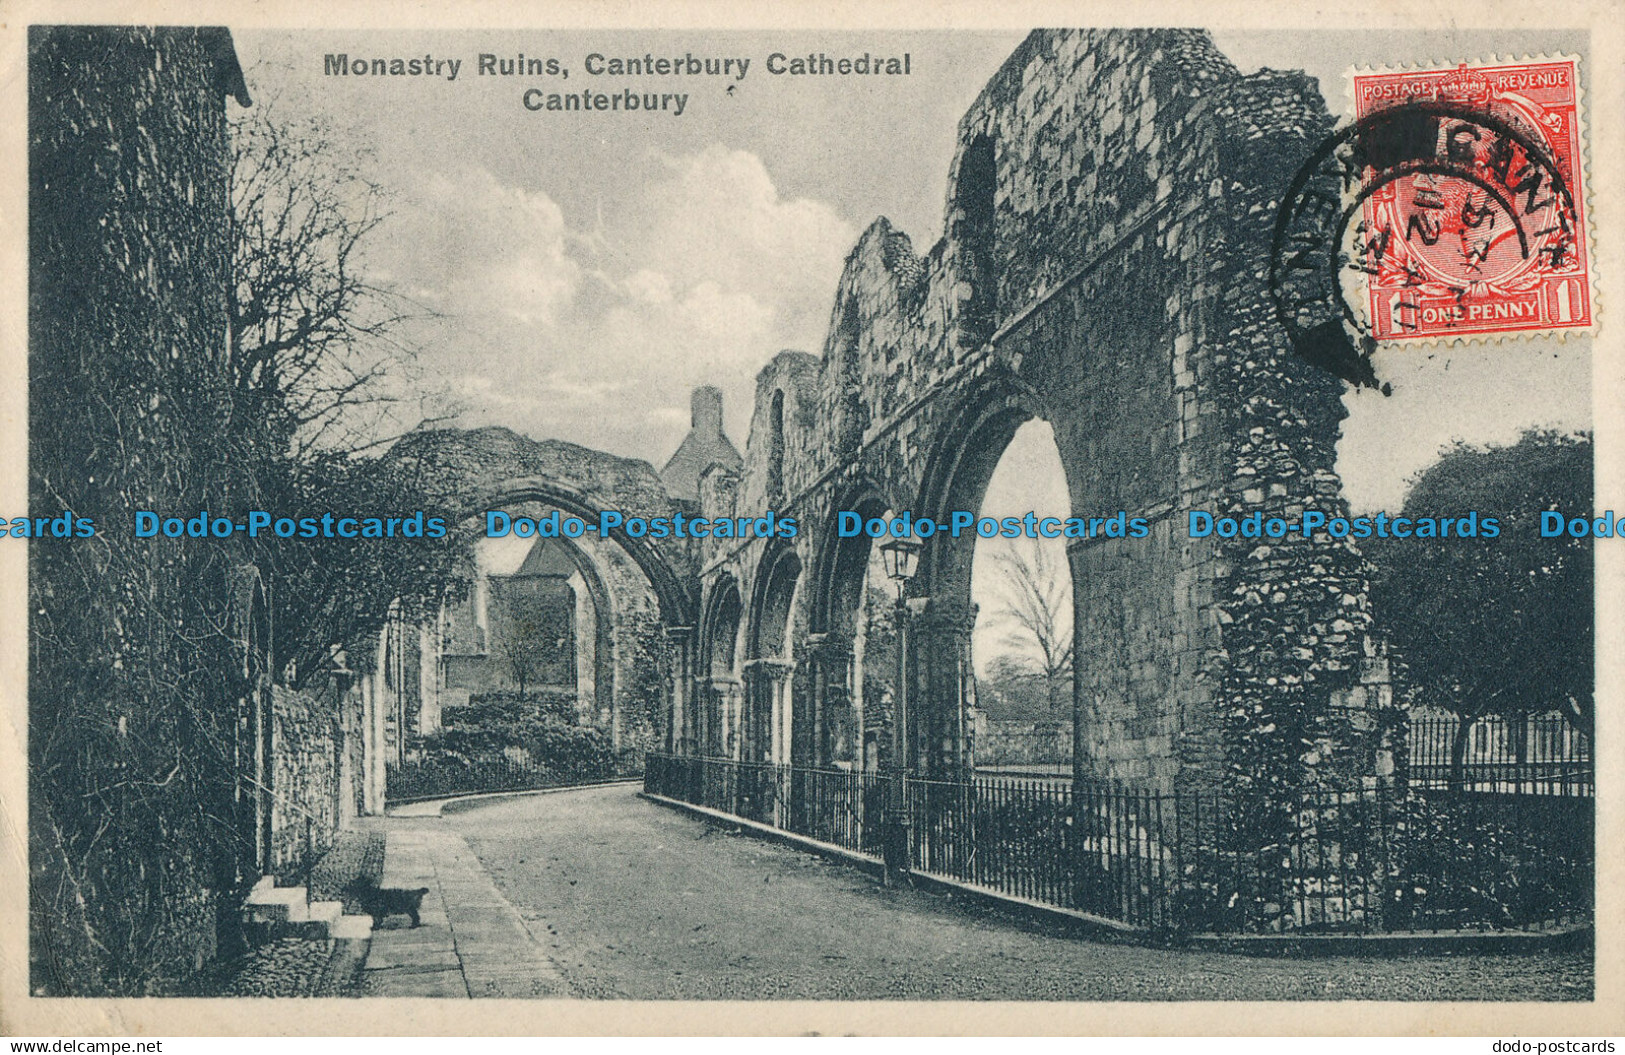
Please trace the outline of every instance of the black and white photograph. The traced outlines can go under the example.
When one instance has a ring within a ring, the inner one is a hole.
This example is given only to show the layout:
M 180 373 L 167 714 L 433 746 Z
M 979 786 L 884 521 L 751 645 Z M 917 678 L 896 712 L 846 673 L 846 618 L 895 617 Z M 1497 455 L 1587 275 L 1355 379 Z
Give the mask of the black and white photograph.
M 6 114 L 17 116 L 4 207 L 7 474 L 0 488 L 6 931 L 1 1022 L 8 1033 L 1234 1032 L 1250 1009 L 1286 1031 L 1348 1031 L 1379 1002 L 1390 1033 L 1620 1032 L 1617 931 L 1605 892 L 1618 877 L 1617 783 L 1618 601 L 1625 504 L 1615 450 L 1624 390 L 1606 314 L 1620 306 L 1621 53 L 1606 5 L 1381 11 L 1186 6 L 789 10 L 480 6 L 428 15 L 368 5 L 34 5 L 4 17 Z

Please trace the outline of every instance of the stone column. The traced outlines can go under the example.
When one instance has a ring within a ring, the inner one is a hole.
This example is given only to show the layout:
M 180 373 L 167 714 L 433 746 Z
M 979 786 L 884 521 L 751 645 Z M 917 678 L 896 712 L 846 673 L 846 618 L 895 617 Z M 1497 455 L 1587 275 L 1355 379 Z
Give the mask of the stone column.
M 819 703 L 815 690 L 816 674 L 814 662 L 810 658 L 797 662 L 787 681 L 784 697 L 786 713 L 788 752 L 787 759 L 791 764 L 803 767 L 815 767 L 820 765 L 821 756 L 818 743 Z
M 954 780 L 968 777 L 974 767 L 969 752 L 969 709 L 974 703 L 974 675 L 972 665 L 972 635 L 978 606 L 954 600 L 933 598 L 928 601 L 911 600 L 910 719 L 914 771 L 932 779 Z
M 758 658 L 746 662 L 744 669 L 746 696 L 745 736 L 747 743 L 745 758 L 752 761 L 770 761 L 781 764 L 789 763 L 788 750 L 789 708 L 786 704 L 786 688 L 795 663 L 777 658 Z
M 669 676 L 668 683 L 667 731 L 665 745 L 667 750 L 675 754 L 697 754 L 693 716 L 692 695 L 695 685 L 693 666 L 694 628 L 689 626 L 668 626 L 664 632 Z
M 744 758 L 748 761 L 769 762 L 777 766 L 787 766 L 789 762 L 788 737 L 791 717 L 788 697 L 791 678 L 795 663 L 778 658 L 759 658 L 745 662 L 746 748 Z M 753 787 L 755 819 L 781 827 L 786 825 L 789 814 L 790 783 L 781 769 L 763 769 L 749 778 Z
M 716 701 L 716 727 L 711 734 L 718 756 L 737 760 L 742 758 L 743 740 L 741 725 L 743 707 L 744 687 L 739 679 L 730 675 L 714 675 L 708 679 L 709 687 Z
M 695 673 L 691 680 L 688 698 L 691 711 L 690 723 L 695 742 L 697 755 L 714 757 L 721 753 L 719 737 L 719 720 L 720 706 L 711 676 Z
M 753 661 L 747 661 L 742 668 L 742 711 L 740 723 L 741 749 L 738 756 L 744 761 L 752 762 L 765 760 L 769 751 L 763 744 L 763 715 L 767 708 L 764 698 L 763 676 Z
M 809 635 L 807 643 L 810 668 L 807 697 L 813 712 L 808 723 L 810 741 L 806 749 L 812 765 L 827 766 L 841 760 L 843 755 L 853 761 L 855 768 L 861 768 L 861 729 L 857 728 L 859 718 L 853 712 L 855 701 L 851 685 L 853 674 L 853 642 L 850 635 L 831 632 Z

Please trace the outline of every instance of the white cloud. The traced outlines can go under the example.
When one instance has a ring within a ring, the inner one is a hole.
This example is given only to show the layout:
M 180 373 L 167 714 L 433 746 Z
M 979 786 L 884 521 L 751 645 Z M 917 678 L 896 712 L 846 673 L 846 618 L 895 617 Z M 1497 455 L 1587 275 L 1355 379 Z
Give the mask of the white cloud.
M 452 391 L 459 398 L 480 402 L 500 404 L 513 402 L 513 398 L 505 392 L 497 388 L 494 381 L 489 377 L 478 375 L 465 375 L 452 380 Z
M 412 284 L 428 302 L 447 314 L 479 321 L 499 314 L 527 326 L 552 326 L 571 303 L 581 283 L 581 268 L 569 253 L 562 209 L 546 194 L 502 183 L 487 170 L 473 168 L 432 175 L 418 190 L 396 244 L 410 262 Z
M 842 263 L 858 232 L 828 205 L 805 198 L 782 199 L 761 159 L 752 153 L 714 145 L 692 156 L 661 159 L 669 177 L 648 188 L 645 236 L 638 255 L 643 270 L 661 274 L 680 297 L 689 293 L 688 313 L 735 305 L 746 310 L 753 301 L 763 316 L 760 321 L 775 343 L 818 351 Z M 779 348 L 775 346 L 757 351 L 761 363 Z
M 588 234 L 569 221 L 545 188 L 507 185 L 482 168 L 435 175 L 424 180 L 389 262 L 412 288 L 435 293 L 422 298 L 447 316 L 432 346 L 466 407 L 466 424 L 503 423 L 538 437 L 557 437 L 662 462 L 688 428 L 687 393 L 696 384 L 718 384 L 726 393 L 729 433 L 743 445 L 756 372 L 782 347 L 819 351 L 840 268 L 857 232 L 827 203 L 781 198 L 765 165 L 755 154 L 715 146 L 681 157 L 649 156 L 650 177 L 627 196 L 604 200 Z
M 554 373 L 547 376 L 542 383 L 541 390 L 552 396 L 572 400 L 595 403 L 602 403 L 610 396 L 627 388 L 628 381 L 619 380 L 584 381 L 568 377 L 561 373 Z
M 622 286 L 629 297 L 636 301 L 652 304 L 670 304 L 674 299 L 671 281 L 665 274 L 647 269 L 639 269 L 623 281 Z

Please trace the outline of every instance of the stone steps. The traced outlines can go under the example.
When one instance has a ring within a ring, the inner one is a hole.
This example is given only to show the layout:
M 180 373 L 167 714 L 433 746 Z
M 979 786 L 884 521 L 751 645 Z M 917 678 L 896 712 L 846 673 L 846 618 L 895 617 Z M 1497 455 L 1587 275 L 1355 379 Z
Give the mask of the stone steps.
M 247 923 L 263 926 L 274 936 L 295 936 L 320 939 L 367 940 L 371 935 L 371 918 L 364 915 L 346 915 L 341 901 L 309 901 L 305 886 L 277 887 L 273 876 L 264 876 L 253 887 L 243 905 Z

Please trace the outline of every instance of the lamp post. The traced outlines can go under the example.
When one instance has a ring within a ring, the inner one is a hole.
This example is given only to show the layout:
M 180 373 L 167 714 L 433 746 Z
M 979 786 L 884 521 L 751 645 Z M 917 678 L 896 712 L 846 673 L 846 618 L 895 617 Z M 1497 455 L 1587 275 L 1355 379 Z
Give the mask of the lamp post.
M 895 612 L 897 668 L 893 712 L 893 749 L 891 753 L 889 789 L 885 823 L 884 858 L 884 881 L 887 886 L 895 885 L 901 877 L 906 877 L 910 868 L 910 820 L 907 796 L 907 781 L 911 749 L 908 721 L 908 610 L 905 598 L 906 583 L 915 573 L 921 543 L 911 537 L 891 539 L 880 547 L 887 576 L 897 583 L 897 598 Z

